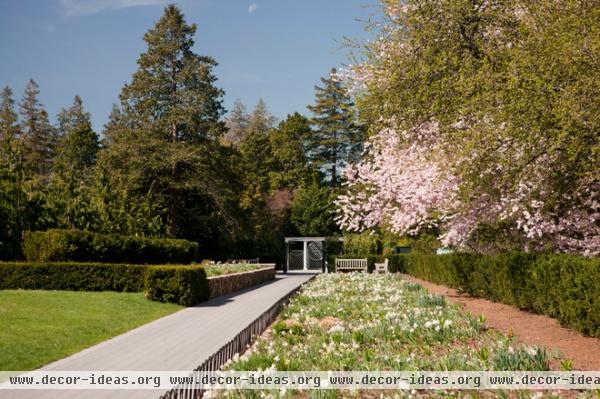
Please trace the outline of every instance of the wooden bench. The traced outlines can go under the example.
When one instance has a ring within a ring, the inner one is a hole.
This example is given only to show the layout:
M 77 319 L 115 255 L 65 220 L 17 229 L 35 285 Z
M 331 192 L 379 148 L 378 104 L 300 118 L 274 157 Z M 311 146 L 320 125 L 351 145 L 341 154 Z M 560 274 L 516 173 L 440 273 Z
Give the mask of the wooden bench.
M 229 259 L 227 260 L 227 264 L 259 264 L 259 258 L 255 258 L 257 259 Z
M 378 273 L 384 273 L 382 274 L 388 273 L 388 262 L 389 262 L 387 258 L 386 257 L 383 263 L 375 263 L 374 266 L 374 273 L 380 274 Z
M 368 267 L 367 264 L 367 259 L 336 259 L 335 264 L 335 272 L 346 271 L 356 271 L 367 272 Z

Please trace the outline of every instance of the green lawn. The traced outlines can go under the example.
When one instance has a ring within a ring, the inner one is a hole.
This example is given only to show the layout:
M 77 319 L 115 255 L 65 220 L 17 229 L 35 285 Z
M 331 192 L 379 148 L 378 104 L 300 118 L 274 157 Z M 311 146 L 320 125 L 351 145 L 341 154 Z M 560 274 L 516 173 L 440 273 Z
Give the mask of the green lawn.
M 145 299 L 143 293 L 87 292 L 23 290 L 0 290 L 0 370 L 30 370 L 72 354 L 90 346 L 181 309 L 178 305 L 155 302 Z

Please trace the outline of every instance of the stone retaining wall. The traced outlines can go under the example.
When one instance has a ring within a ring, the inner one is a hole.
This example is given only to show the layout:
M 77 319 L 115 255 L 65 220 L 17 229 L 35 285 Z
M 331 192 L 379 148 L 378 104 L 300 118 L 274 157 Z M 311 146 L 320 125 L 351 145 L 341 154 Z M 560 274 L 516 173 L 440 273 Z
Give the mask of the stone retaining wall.
M 236 292 L 241 290 L 275 278 L 275 264 L 263 264 L 264 267 L 260 269 L 246 272 L 231 274 L 221 276 L 209 277 L 208 281 L 210 296 L 212 298 Z

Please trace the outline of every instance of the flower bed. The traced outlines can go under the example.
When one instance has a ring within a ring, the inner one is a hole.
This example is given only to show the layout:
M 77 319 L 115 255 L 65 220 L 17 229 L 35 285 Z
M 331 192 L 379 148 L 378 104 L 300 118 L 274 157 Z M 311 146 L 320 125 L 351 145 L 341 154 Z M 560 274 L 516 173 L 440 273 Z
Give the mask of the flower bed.
M 203 265 L 209 278 L 219 276 L 237 273 L 240 273 L 252 271 L 263 268 L 268 265 L 264 264 L 256 264 L 241 263 L 237 264 L 225 264 Z
M 328 274 L 319 276 L 305 287 L 290 303 L 270 329 L 244 354 L 226 367 L 230 370 L 349 370 L 353 371 L 372 370 L 402 371 L 427 370 L 548 370 L 550 357 L 545 350 L 533 347 L 516 347 L 512 339 L 494 331 L 486 330 L 484 320 L 463 314 L 458 307 L 448 304 L 443 297 L 429 294 L 417 284 L 408 282 L 395 275 L 343 274 Z M 241 392 L 225 392 L 221 394 L 238 398 Z M 260 393 L 247 393 L 259 397 Z

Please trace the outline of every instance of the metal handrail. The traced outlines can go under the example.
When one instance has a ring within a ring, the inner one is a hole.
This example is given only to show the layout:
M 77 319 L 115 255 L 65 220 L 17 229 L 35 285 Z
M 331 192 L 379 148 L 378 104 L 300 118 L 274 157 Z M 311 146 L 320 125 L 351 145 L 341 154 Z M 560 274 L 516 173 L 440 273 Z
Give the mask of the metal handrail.
M 266 311 L 241 331 L 231 340 L 210 356 L 199 366 L 194 370 L 194 374 L 201 372 L 218 371 L 228 361 L 233 358 L 235 354 L 241 354 L 254 342 L 255 338 L 264 332 L 269 325 L 271 325 L 283 307 L 289 302 L 290 298 L 294 295 L 301 289 L 302 285 L 300 285 L 280 299 Z M 188 384 L 186 383 L 175 387 L 161 396 L 160 399 L 201 399 L 205 391 L 192 383 Z M 307 281 L 313 280 L 314 276 Z

